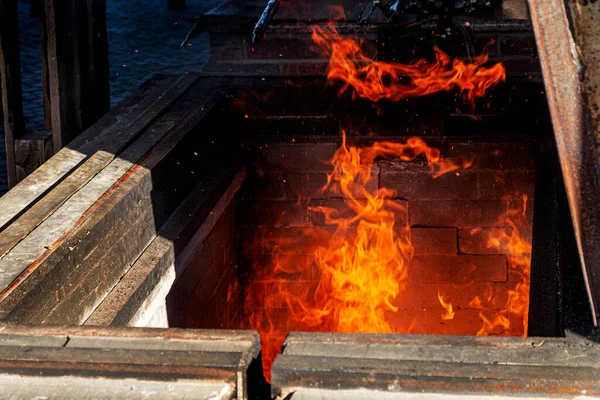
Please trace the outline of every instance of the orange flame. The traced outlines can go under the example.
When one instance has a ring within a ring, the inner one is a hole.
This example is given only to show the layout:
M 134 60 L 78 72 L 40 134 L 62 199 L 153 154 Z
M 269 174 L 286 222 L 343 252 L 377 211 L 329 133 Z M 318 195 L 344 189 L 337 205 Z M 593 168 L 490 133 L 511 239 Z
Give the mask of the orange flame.
M 526 217 L 528 195 L 520 195 L 520 201 L 515 205 L 512 198 L 508 196 L 503 199 L 506 205 L 506 212 L 499 217 L 498 225 L 506 225 L 505 229 L 490 230 L 487 247 L 499 249 L 507 255 L 509 281 L 515 281 L 515 288 L 508 291 L 508 297 L 503 312 L 492 318 L 488 317 L 484 312 L 479 313 L 484 325 L 476 334 L 480 336 L 495 335 L 514 335 L 517 331 L 523 336 L 527 335 L 528 322 L 531 254 L 532 249 L 531 242 L 523 236 L 522 229 L 527 226 Z M 478 297 L 472 301 L 481 301 Z
M 352 87 L 357 96 L 376 102 L 382 99 L 397 101 L 411 97 L 419 97 L 456 88 L 460 90 L 467 101 L 474 104 L 476 99 L 484 96 L 487 90 L 494 87 L 506 78 L 505 69 L 501 62 L 488 67 L 483 66 L 489 61 L 486 53 L 475 58 L 470 64 L 456 58 L 453 60 L 439 48 L 434 48 L 435 62 L 430 62 L 423 59 L 411 65 L 396 63 L 375 61 L 365 55 L 361 48 L 361 43 L 355 39 L 341 37 L 332 24 L 325 27 L 315 27 L 313 31 L 313 41 L 331 58 L 327 78 L 333 80 L 338 80 L 344 83 L 340 90 L 340 94 Z
M 442 158 L 438 149 L 430 147 L 421 139 L 411 138 L 405 143 L 377 142 L 368 147 L 347 146 L 345 133 L 341 144 L 331 160 L 333 170 L 322 190 L 343 196 L 345 208 L 313 207 L 313 211 L 323 215 L 326 223 L 332 230 L 315 230 L 311 249 L 320 277 L 315 287 L 294 288 L 291 282 L 277 281 L 278 274 L 294 275 L 310 269 L 310 265 L 302 265 L 282 257 L 272 257 L 269 275 L 261 275 L 261 282 L 252 282 L 247 290 L 245 308 L 249 316 L 250 328 L 260 331 L 265 375 L 270 380 L 270 367 L 282 344 L 286 333 L 291 330 L 345 332 L 409 333 L 413 326 L 413 320 L 402 324 L 388 321 L 388 315 L 399 310 L 394 301 L 407 284 L 407 265 L 414 251 L 410 236 L 410 226 L 398 222 L 406 219 L 406 207 L 392 200 L 395 191 L 385 188 L 369 189 L 369 182 L 372 178 L 372 167 L 375 160 L 382 157 L 405 161 L 411 161 L 423 156 L 430 167 L 434 177 L 471 165 L 472 160 L 453 161 Z M 292 243 L 299 243 L 303 238 L 282 237 L 270 244 L 276 248 L 293 247 Z
M 442 320 L 450 320 L 454 319 L 455 313 L 454 315 L 453 307 L 451 302 L 447 302 L 445 301 L 443 296 L 438 291 L 438 299 L 443 308 L 446 310 L 446 313 L 441 315 Z

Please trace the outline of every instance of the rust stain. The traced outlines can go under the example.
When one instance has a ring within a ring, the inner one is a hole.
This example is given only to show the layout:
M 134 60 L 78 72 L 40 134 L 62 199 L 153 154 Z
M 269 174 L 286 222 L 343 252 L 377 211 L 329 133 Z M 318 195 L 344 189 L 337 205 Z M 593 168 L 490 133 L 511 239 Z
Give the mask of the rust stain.
M 144 156 L 134 165 L 105 193 L 68 229 L 53 243 L 33 262 L 9 285 L 0 293 L 0 302 L 4 301 L 19 285 L 23 282 L 58 248 L 62 245 L 69 236 L 83 224 L 83 222 L 89 218 L 91 214 L 104 204 L 112 195 L 119 188 L 139 169 L 152 153 L 150 152 Z

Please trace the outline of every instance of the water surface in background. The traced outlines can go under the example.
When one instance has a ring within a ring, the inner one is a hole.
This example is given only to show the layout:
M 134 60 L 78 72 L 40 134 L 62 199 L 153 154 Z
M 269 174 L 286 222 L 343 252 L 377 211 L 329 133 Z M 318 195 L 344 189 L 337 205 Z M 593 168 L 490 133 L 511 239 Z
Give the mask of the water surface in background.
M 185 72 L 201 70 L 209 57 L 208 34 L 201 34 L 190 41 L 190 45 L 183 49 L 179 47 L 192 25 L 183 19 L 208 11 L 223 0 L 187 0 L 188 10 L 172 11 L 167 8 L 167 0 L 107 0 L 107 13 L 111 99 L 111 107 L 115 106 L 152 75 L 159 73 L 177 74 Z M 39 42 L 39 19 L 31 16 L 30 3 L 26 1 L 19 1 L 21 60 L 21 66 L 23 78 L 23 102 L 27 129 L 31 131 L 41 131 L 44 127 L 44 121 L 41 82 L 41 64 Z M 7 185 L 5 158 L 4 139 L 0 123 L 0 195 L 6 191 Z

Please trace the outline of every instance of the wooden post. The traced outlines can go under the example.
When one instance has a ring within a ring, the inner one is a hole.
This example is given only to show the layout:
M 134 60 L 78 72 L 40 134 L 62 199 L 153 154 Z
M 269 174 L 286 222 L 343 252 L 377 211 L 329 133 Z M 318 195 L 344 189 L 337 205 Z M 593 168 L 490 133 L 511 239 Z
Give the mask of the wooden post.
M 48 77 L 50 93 L 50 104 L 54 151 L 58 151 L 84 130 L 96 121 L 109 110 L 108 45 L 106 35 L 106 0 L 45 0 L 46 26 L 46 42 Z
M 50 88 L 48 62 L 47 41 L 46 13 L 42 3 L 42 7 L 40 11 L 40 44 L 41 66 L 42 72 L 41 76 L 42 80 L 42 92 L 44 112 L 44 129 L 48 132 L 52 132 L 51 106 L 50 105 Z
M 2 99 L 4 119 L 4 129 L 9 187 L 13 187 L 17 183 L 15 160 L 15 140 L 25 133 L 25 127 L 23 113 L 19 45 L 17 0 L 0 0 L 0 70 L 2 93 Z

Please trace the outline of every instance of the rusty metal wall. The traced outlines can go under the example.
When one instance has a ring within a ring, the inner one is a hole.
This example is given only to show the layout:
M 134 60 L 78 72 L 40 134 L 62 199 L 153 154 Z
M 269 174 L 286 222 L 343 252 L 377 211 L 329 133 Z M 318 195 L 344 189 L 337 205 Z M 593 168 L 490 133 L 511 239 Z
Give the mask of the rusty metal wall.
M 600 16 L 600 3 L 596 0 L 529 0 L 530 13 L 536 37 L 560 161 L 588 296 L 591 304 L 594 326 L 598 323 L 600 299 L 600 207 L 597 200 L 600 195 L 600 165 L 598 140 L 600 136 L 600 121 L 598 117 L 600 100 L 600 50 L 600 25 L 597 21 Z

